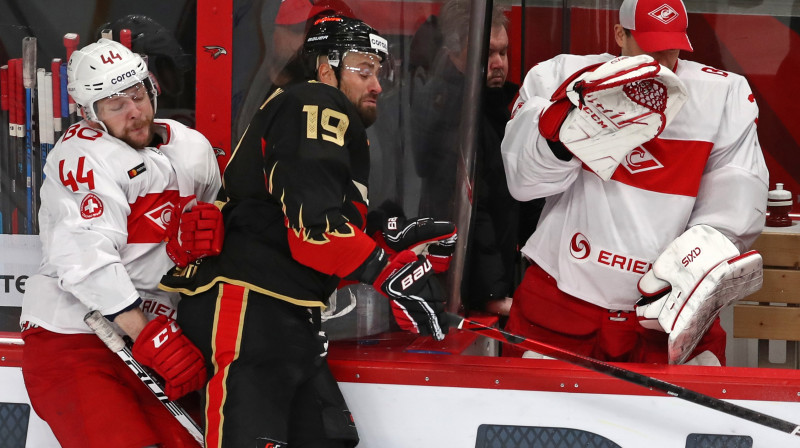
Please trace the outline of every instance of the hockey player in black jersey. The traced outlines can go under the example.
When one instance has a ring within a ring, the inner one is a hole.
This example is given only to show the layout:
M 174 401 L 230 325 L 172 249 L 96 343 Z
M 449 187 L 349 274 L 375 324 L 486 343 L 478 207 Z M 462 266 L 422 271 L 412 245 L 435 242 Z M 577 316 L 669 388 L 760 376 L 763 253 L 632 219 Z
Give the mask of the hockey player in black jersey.
M 269 442 L 286 443 L 290 446 L 351 447 L 358 443 L 357 430 L 325 358 L 327 342 L 320 330 L 320 310 L 342 279 L 370 283 L 390 300 L 394 317 L 401 328 L 440 340 L 445 337 L 444 294 L 432 274 L 436 270 L 424 253 L 425 246 L 453 246 L 456 236 L 453 224 L 426 219 L 385 221 L 380 246 L 365 231 L 370 160 L 366 128 L 376 120 L 382 64 L 388 56 L 388 42 L 362 21 L 339 16 L 318 18 L 306 37 L 302 53 L 309 80 L 275 90 L 259 109 L 233 153 L 223 177 L 228 201 L 224 207 L 225 237 L 222 253 L 164 277 L 162 287 L 183 293 L 177 318 L 186 335 L 202 350 L 212 375 L 206 391 L 206 447 L 236 447 L 263 446 Z

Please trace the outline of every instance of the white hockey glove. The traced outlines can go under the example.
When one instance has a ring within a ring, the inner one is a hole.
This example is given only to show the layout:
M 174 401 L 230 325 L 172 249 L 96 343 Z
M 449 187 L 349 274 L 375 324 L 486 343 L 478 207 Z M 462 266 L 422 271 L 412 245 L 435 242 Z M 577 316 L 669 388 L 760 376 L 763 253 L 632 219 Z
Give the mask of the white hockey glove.
M 758 252 L 750 251 L 740 255 L 733 243 L 720 232 L 706 225 L 698 225 L 690 228 L 672 242 L 655 261 L 652 268 L 639 280 L 638 287 L 642 297 L 634 307 L 640 324 L 646 328 L 663 331 L 669 334 L 668 345 L 668 356 L 670 364 L 681 364 L 686 360 L 723 308 L 760 289 L 762 284 L 762 258 Z
M 620 56 L 601 65 L 585 68 L 579 71 L 562 84 L 550 100 L 554 102 L 542 114 L 539 124 L 540 133 L 548 140 L 561 142 L 569 151 L 602 179 L 608 180 L 630 151 L 659 135 L 670 122 L 687 100 L 687 93 L 683 84 L 675 74 L 646 54 L 632 57 Z

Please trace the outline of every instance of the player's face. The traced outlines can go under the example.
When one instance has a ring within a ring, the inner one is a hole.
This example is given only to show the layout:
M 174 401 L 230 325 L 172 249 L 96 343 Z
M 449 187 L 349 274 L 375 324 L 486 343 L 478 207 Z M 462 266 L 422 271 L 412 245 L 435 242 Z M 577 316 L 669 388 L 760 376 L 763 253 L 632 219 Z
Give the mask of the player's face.
M 371 125 L 377 120 L 377 99 L 382 90 L 378 77 L 381 68 L 380 59 L 377 55 L 350 51 L 342 61 L 342 67 L 339 88 L 356 107 L 366 128 Z
M 491 88 L 502 87 L 506 79 L 509 65 L 507 51 L 508 51 L 509 41 L 505 27 L 501 26 L 494 26 L 491 30 L 489 49 L 489 56 L 487 68 L 487 86 Z
M 125 142 L 132 147 L 138 149 L 144 148 L 153 138 L 152 126 L 154 113 L 152 105 L 144 83 L 140 83 L 119 93 L 98 101 L 96 105 L 98 118 L 103 122 L 111 135 Z
M 680 53 L 680 49 L 672 49 L 655 52 L 646 52 L 640 48 L 634 37 L 626 33 L 620 25 L 615 25 L 615 38 L 621 49 L 621 55 L 626 56 L 635 56 L 643 54 L 647 54 L 657 61 L 663 66 L 668 68 L 674 70 Z

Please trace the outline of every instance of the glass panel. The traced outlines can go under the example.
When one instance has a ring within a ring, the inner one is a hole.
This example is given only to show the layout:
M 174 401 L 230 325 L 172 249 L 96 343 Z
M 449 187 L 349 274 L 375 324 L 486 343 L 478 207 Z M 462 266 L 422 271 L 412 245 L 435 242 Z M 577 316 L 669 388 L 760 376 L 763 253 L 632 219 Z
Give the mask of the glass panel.
M 196 1 L 174 1 L 142 0 L 137 2 L 80 0 L 76 2 L 46 2 L 12 1 L 0 2 L 0 65 L 7 66 L 10 59 L 22 58 L 23 37 L 36 37 L 36 67 L 53 75 L 53 58 L 60 58 L 65 70 L 67 60 L 64 39 L 66 33 L 77 33 L 80 48 L 100 38 L 102 29 L 111 29 L 113 40 L 119 40 L 120 29 L 131 29 L 131 49 L 147 56 L 149 68 L 160 83 L 157 117 L 174 119 L 193 127 L 195 123 L 195 59 Z M 79 119 L 73 107 L 71 116 L 67 105 L 58 124 L 62 131 L 55 130 L 51 141 L 39 135 L 45 112 L 40 111 L 36 85 L 32 89 L 30 140 L 30 152 L 26 139 L 26 113 L 24 107 L 24 90 L 19 101 L 9 99 L 10 88 L 4 83 L 2 113 L 0 117 L 0 234 L 0 296 L 0 331 L 18 331 L 21 300 L 27 278 L 35 272 L 41 256 L 36 215 L 38 208 L 38 189 L 42 181 L 42 166 L 45 154 L 69 125 Z M 9 117 L 15 115 L 14 110 L 20 111 L 16 126 L 13 137 L 9 128 Z M 66 75 L 60 85 L 66 99 Z M 59 75 L 63 68 L 55 65 Z M 60 113 L 59 103 L 53 103 Z

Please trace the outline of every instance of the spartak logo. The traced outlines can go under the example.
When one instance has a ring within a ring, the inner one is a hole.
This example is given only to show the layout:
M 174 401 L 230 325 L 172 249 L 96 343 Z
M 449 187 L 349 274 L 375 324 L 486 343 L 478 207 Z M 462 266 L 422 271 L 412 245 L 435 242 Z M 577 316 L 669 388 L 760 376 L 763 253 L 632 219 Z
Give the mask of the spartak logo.
M 171 202 L 167 202 L 144 214 L 146 217 L 160 228 L 165 231 L 171 219 L 174 206 Z
M 649 152 L 641 145 L 630 152 L 626 157 L 623 165 L 631 174 L 663 168 L 663 165 Z
M 673 21 L 679 17 L 679 13 L 667 4 L 664 4 L 647 14 L 651 16 L 662 23 L 667 24 Z

